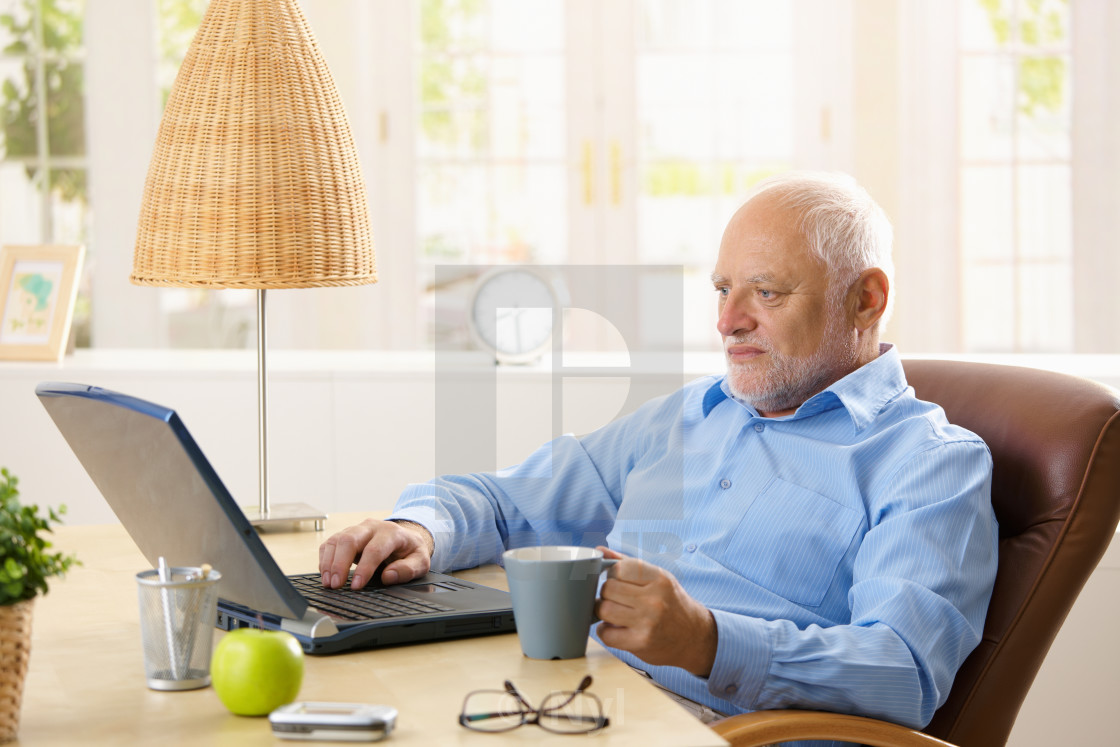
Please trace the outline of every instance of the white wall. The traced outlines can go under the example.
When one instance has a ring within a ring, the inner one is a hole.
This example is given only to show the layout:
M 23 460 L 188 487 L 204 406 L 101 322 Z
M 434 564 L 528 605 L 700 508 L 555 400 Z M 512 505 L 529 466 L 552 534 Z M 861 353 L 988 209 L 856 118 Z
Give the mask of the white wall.
M 406 483 L 428 480 L 437 468 L 436 449 L 435 361 L 432 353 L 343 353 L 277 351 L 269 353 L 268 402 L 270 490 L 272 502 L 302 501 L 330 512 L 388 510 Z M 67 524 L 115 522 L 115 517 L 75 459 L 33 392 L 41 381 L 69 381 L 121 391 L 176 409 L 233 495 L 244 505 L 256 504 L 258 461 L 257 376 L 255 351 L 109 351 L 81 349 L 60 364 L 0 362 L 0 463 L 19 475 L 25 499 L 45 504 L 68 505 Z M 520 461 L 534 447 L 562 432 L 585 432 L 605 423 L 619 410 L 626 395 L 625 380 L 605 378 L 565 381 L 566 405 L 554 429 L 549 369 L 514 366 L 495 377 L 490 361 L 481 355 L 454 355 L 457 378 L 473 377 L 486 386 L 491 380 L 498 424 L 493 442 L 481 444 L 470 426 L 444 414 L 439 422 L 442 444 L 461 443 L 485 460 L 474 469 L 494 469 Z

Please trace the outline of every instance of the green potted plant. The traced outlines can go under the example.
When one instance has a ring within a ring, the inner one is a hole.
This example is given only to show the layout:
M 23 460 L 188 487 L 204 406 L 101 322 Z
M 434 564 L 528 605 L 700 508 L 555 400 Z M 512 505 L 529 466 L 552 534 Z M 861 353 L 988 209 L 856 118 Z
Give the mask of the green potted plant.
M 57 511 L 49 508 L 46 516 L 42 516 L 37 505 L 22 506 L 19 501 L 18 479 L 3 467 L 0 471 L 0 742 L 14 739 L 18 730 L 21 698 L 30 654 L 32 605 L 35 597 L 48 591 L 47 578 L 64 574 L 77 561 L 74 556 L 50 551 L 52 545 L 41 536 L 40 532 L 51 532 L 50 525 L 60 521 L 59 515 L 65 511 L 64 505 Z

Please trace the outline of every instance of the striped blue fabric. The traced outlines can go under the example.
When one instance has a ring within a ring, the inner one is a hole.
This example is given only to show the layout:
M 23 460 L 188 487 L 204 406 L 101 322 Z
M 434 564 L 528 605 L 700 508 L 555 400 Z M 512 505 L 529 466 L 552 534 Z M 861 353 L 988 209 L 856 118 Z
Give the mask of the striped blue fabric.
M 650 666 L 621 650 L 613 653 L 672 690 L 724 713 L 793 707 L 855 713 L 921 728 L 945 699 L 959 665 L 979 641 L 996 569 L 997 526 L 990 504 L 991 457 L 976 435 L 948 423 L 940 407 L 918 400 L 907 385 L 897 350 L 885 344 L 881 356 L 807 401 L 793 415 L 770 419 L 729 396 L 722 376 L 702 378 L 582 438 L 561 436 L 518 465 L 499 472 L 444 477 L 405 489 L 392 516 L 425 524 L 436 539 L 433 568 L 456 569 L 497 561 L 505 548 L 538 544 L 602 544 L 670 570 L 689 593 L 712 610 L 718 627 L 718 654 L 710 676 L 702 679 L 676 667 Z

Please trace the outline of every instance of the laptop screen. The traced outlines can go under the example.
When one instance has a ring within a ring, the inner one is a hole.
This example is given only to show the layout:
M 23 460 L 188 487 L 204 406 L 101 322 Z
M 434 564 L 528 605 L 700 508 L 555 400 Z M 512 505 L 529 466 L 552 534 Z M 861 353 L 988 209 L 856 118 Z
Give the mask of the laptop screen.
M 219 597 L 276 616 L 301 618 L 308 603 L 295 591 L 174 410 L 109 390 L 77 384 L 45 382 L 36 387 L 36 393 L 82 465 L 148 561 L 155 567 L 162 555 L 171 566 L 198 566 L 206 562 L 220 570 Z

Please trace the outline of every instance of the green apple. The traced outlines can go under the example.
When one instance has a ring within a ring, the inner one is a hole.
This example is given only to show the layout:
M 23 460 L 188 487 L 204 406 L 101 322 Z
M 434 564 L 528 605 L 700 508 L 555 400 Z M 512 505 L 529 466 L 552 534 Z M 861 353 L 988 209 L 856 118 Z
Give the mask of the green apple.
M 212 685 L 222 703 L 234 714 L 246 716 L 265 716 L 278 707 L 295 701 L 301 687 L 304 669 L 303 652 L 296 638 L 287 632 L 242 628 L 228 632 L 218 642 L 211 660 Z

